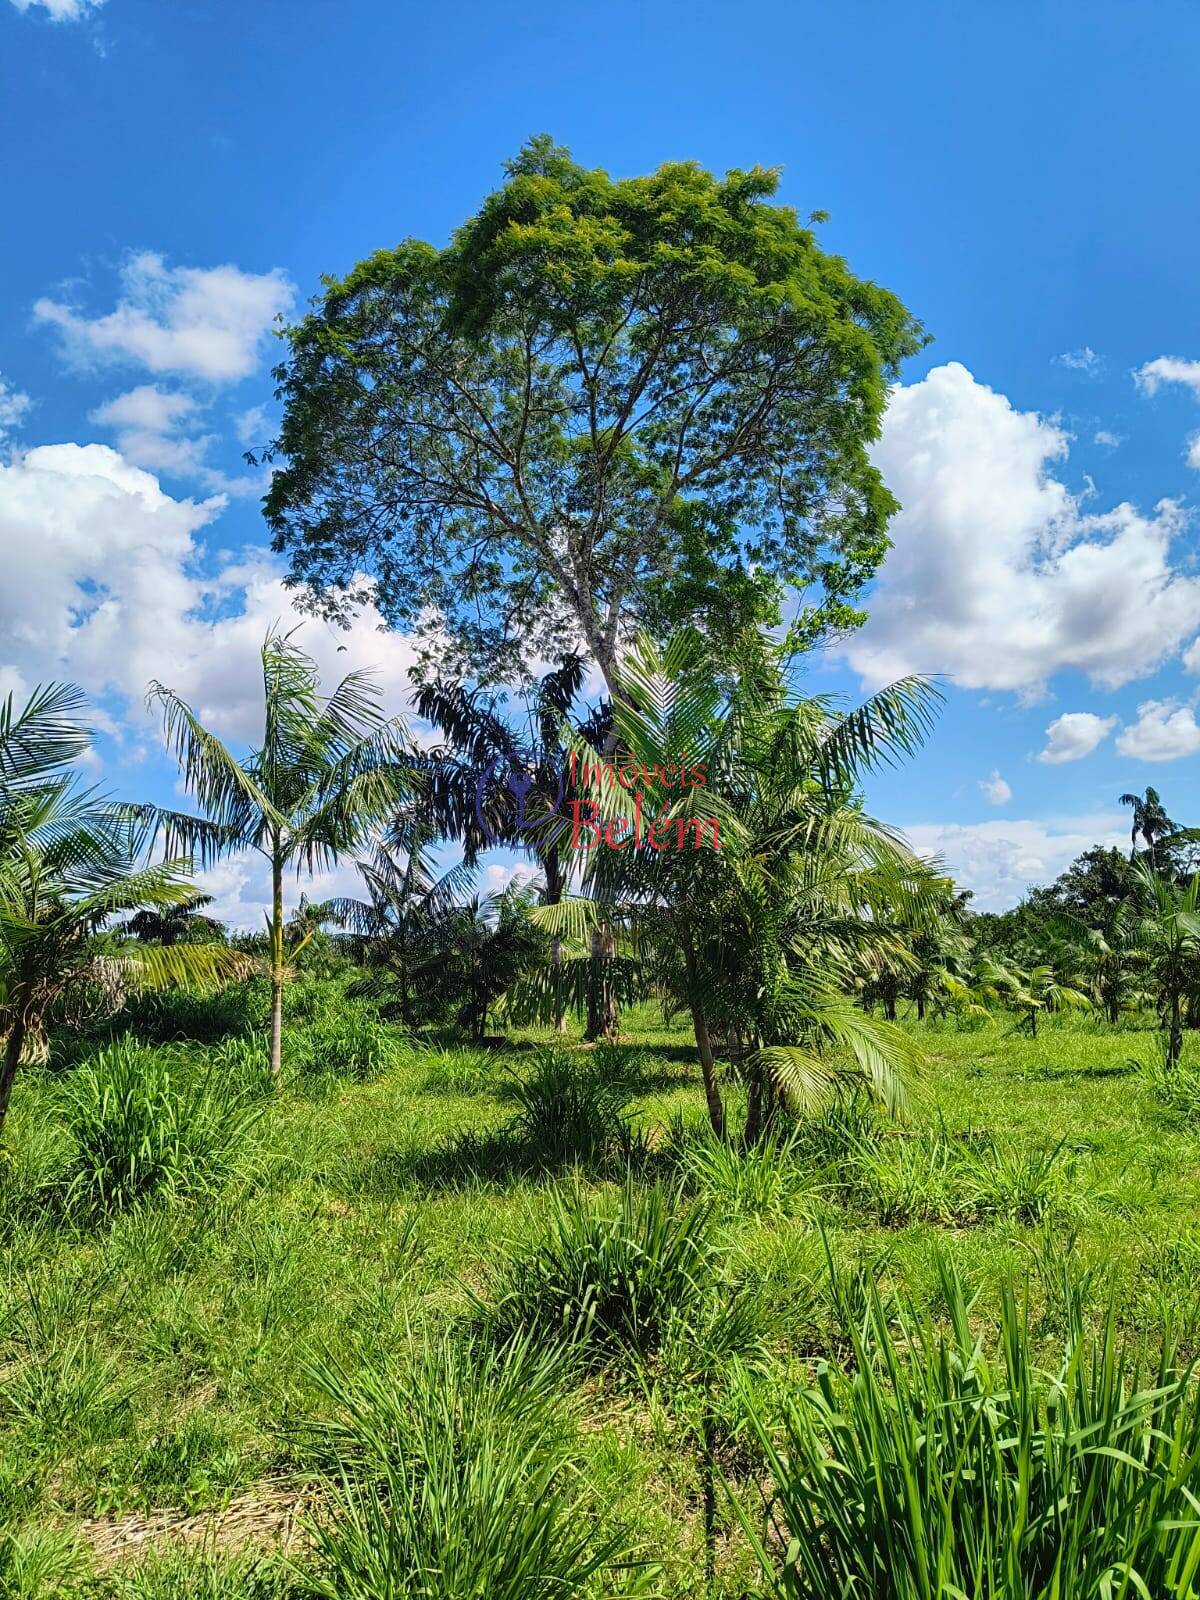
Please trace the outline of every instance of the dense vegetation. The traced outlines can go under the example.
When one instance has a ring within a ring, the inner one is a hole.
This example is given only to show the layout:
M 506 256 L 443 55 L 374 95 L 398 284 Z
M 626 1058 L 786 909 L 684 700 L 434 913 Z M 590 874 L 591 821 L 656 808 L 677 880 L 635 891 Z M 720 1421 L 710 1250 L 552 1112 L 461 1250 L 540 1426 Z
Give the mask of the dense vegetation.
M 717 180 L 690 164 L 615 183 L 538 139 L 445 252 L 412 243 L 364 262 L 289 333 L 279 465 L 266 509 L 295 574 L 349 605 L 366 571 L 390 620 L 430 624 L 414 686 L 418 739 L 361 673 L 325 691 L 295 636 L 272 633 L 262 646 L 262 740 L 232 750 L 167 686 L 150 686 L 194 812 L 105 798 L 77 776 L 91 738 L 81 692 L 52 684 L 0 713 L 0 1595 L 249 1600 L 547 1600 L 624 1595 L 940 1600 L 1195 1600 L 1200 1591 L 1200 1237 L 1195 1224 L 1200 1106 L 1200 834 L 1175 822 L 1155 790 L 1130 795 L 1131 853 L 1095 848 L 1009 913 L 988 916 L 864 804 L 871 771 L 917 755 L 940 698 L 921 678 L 894 683 L 852 710 L 799 692 L 796 656 L 830 627 L 854 624 L 856 594 L 884 556 L 891 500 L 868 458 L 891 378 L 921 333 L 901 303 L 821 251 L 758 170 Z M 271 892 L 266 934 L 224 929 L 195 872 L 234 850 L 261 856 Z M 352 861 L 360 892 L 289 905 L 294 872 Z M 492 845 L 524 853 L 534 872 L 480 895 L 475 873 Z M 517 714 L 494 688 L 537 647 L 552 658 Z M 786 631 L 779 623 L 792 584 L 812 590 Z M 585 645 L 604 684 L 589 698 Z

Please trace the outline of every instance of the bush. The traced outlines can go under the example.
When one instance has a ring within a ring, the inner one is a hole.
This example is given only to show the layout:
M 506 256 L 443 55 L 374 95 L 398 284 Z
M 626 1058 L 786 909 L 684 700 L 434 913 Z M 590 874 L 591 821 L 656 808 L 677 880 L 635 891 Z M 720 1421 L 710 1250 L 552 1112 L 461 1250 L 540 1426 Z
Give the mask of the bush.
M 128 1039 L 109 1046 L 72 1074 L 64 1090 L 65 1121 L 74 1146 L 63 1178 L 67 1207 L 93 1218 L 118 1212 L 145 1200 L 168 1197 L 219 1184 L 229 1173 L 257 1111 L 245 1093 L 234 1091 L 210 1074 L 195 1076 L 167 1051 L 145 1048 Z
M 715 1242 L 711 1203 L 680 1204 L 679 1196 L 657 1185 L 641 1192 L 627 1179 L 615 1212 L 576 1193 L 554 1198 L 549 1227 L 533 1251 L 510 1261 L 502 1291 L 490 1315 L 496 1327 L 506 1335 L 522 1330 L 576 1345 L 599 1356 L 619 1349 L 642 1354 L 659 1348 L 681 1320 L 707 1321 L 707 1304 L 719 1290 L 729 1294 L 724 1279 L 725 1251 Z
M 939 1328 L 910 1305 L 884 1306 L 873 1284 L 864 1285 L 865 1312 L 842 1305 L 843 1333 L 850 1346 L 849 1372 L 825 1367 L 813 1388 L 786 1405 L 782 1441 L 768 1420 L 751 1415 L 773 1487 L 765 1506 L 769 1527 L 788 1530 L 782 1538 L 765 1535 L 741 1513 L 773 1595 L 794 1600 L 825 1600 L 832 1595 L 870 1595 L 876 1600 L 922 1600 L 931 1595 L 1005 1596 L 1030 1600 L 1089 1600 L 1101 1595 L 1192 1596 L 1200 1545 L 1200 1403 L 1189 1369 L 1176 1363 L 1170 1345 L 1151 1369 L 1119 1347 L 1112 1311 L 1094 1339 L 1082 1334 L 1082 1295 L 1071 1305 L 1071 1335 L 1056 1373 L 1045 1377 L 1029 1346 L 1026 1312 L 1009 1293 L 1003 1301 L 998 1358 L 990 1360 L 970 1323 L 970 1305 L 957 1276 L 942 1262 L 939 1273 L 949 1324 Z
M 510 1093 L 519 1110 L 503 1133 L 521 1145 L 534 1167 L 552 1168 L 576 1164 L 597 1164 L 613 1156 L 627 1159 L 632 1150 L 630 1084 L 612 1055 L 595 1056 L 558 1050 L 538 1051 L 528 1077 L 512 1076 Z
M 427 1600 L 566 1600 L 592 1593 L 599 1574 L 617 1578 L 630 1546 L 623 1530 L 597 1531 L 598 1508 L 586 1503 L 574 1433 L 574 1403 L 563 1387 L 562 1361 L 524 1337 L 492 1350 L 445 1333 L 425 1339 L 403 1367 L 394 1361 L 367 1367 L 352 1379 L 336 1366 L 318 1370 L 316 1380 L 334 1404 L 335 1416 L 309 1430 L 310 1447 L 332 1482 L 329 1511 L 316 1526 L 317 1592 L 334 1600 L 376 1600 L 383 1595 L 418 1595 Z
M 263 980 L 257 979 L 212 991 L 175 989 L 132 996 L 122 1016 L 122 1024 L 145 1041 L 164 1043 L 189 1041 L 211 1043 L 227 1036 L 267 1026 L 269 1022 L 269 988 Z

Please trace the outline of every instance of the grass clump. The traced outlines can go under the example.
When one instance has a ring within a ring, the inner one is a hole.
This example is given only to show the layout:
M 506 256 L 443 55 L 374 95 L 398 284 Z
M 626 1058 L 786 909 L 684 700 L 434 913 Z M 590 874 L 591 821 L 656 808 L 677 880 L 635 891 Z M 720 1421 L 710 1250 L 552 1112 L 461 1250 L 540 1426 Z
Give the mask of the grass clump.
M 758 1417 L 752 1421 L 770 1473 L 764 1532 L 742 1513 L 772 1596 L 806 1600 L 861 1593 L 882 1600 L 922 1600 L 931 1595 L 1003 1595 L 1008 1600 L 1076 1600 L 1098 1596 L 1193 1596 L 1200 1557 L 1200 1403 L 1191 1368 L 1178 1363 L 1169 1341 L 1153 1363 L 1122 1347 L 1111 1311 L 1096 1334 L 1084 1333 L 1082 1294 L 1071 1305 L 1070 1333 L 1058 1367 L 1047 1376 L 1031 1348 L 1028 1317 L 1011 1292 L 1004 1292 L 996 1353 L 992 1358 L 971 1327 L 970 1302 L 954 1269 L 942 1261 L 940 1283 L 947 1319 L 941 1325 L 913 1305 L 885 1305 L 873 1284 L 861 1287 L 866 1309 L 853 1311 L 841 1299 L 849 1371 L 823 1367 L 814 1387 L 786 1405 L 781 1436 Z
M 599 1507 L 587 1499 L 574 1427 L 576 1406 L 565 1390 L 562 1359 L 525 1336 L 495 1348 L 445 1332 L 424 1340 L 403 1366 L 391 1360 L 353 1376 L 328 1365 L 314 1375 L 334 1407 L 334 1416 L 312 1430 L 309 1441 L 330 1482 L 330 1510 L 316 1523 L 313 1592 L 333 1600 L 376 1600 L 385 1595 L 421 1596 L 423 1600 L 563 1600 L 594 1593 L 597 1580 L 607 1579 L 606 1594 L 635 1592 L 629 1537 L 622 1528 L 603 1529 Z
M 670 1132 L 670 1157 L 686 1188 L 712 1198 L 728 1215 L 782 1218 L 794 1214 L 814 1193 L 812 1174 L 797 1160 L 797 1131 L 772 1129 L 764 1139 L 750 1148 L 716 1137 L 706 1123 L 686 1127 L 677 1119 Z
M 174 1196 L 219 1184 L 232 1171 L 258 1109 L 245 1092 L 229 1087 L 221 1075 L 192 1073 L 169 1052 L 149 1049 L 127 1038 L 105 1048 L 71 1074 L 63 1096 L 64 1119 L 72 1150 L 62 1177 L 66 1208 L 92 1220 L 118 1213 L 145 1201 Z
M 680 1322 L 703 1319 L 703 1308 L 725 1285 L 726 1252 L 716 1239 L 711 1201 L 684 1203 L 678 1192 L 656 1185 L 642 1190 L 627 1178 L 615 1207 L 576 1191 L 554 1197 L 546 1232 L 530 1252 L 512 1257 L 491 1316 L 496 1329 L 507 1336 L 523 1330 L 603 1356 L 620 1351 L 644 1355 L 661 1347 Z

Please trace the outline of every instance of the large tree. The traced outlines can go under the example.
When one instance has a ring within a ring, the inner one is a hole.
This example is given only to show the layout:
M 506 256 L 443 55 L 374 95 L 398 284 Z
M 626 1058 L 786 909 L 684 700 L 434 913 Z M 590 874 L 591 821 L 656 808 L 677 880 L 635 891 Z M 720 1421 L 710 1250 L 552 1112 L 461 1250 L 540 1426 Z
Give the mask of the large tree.
M 867 456 L 900 363 L 922 345 L 922 331 L 898 299 L 823 250 L 791 209 L 771 203 L 779 175 L 760 168 L 715 177 L 694 163 L 672 163 L 647 176 L 619 180 L 583 167 L 543 135 L 507 167 L 507 180 L 441 249 L 414 239 L 376 253 L 326 288 L 308 316 L 287 331 L 289 355 L 276 372 L 285 415 L 270 454 L 277 467 L 265 505 L 277 549 L 291 556 L 291 574 L 329 614 L 344 614 L 370 592 L 391 625 L 421 632 L 440 665 L 503 681 L 535 653 L 549 660 L 582 645 L 598 662 L 612 692 L 621 636 L 640 625 L 661 636 L 683 620 L 702 620 L 709 637 L 769 612 L 784 583 L 809 592 L 803 618 L 811 632 L 857 620 L 854 599 L 887 550 L 886 524 L 896 505 Z

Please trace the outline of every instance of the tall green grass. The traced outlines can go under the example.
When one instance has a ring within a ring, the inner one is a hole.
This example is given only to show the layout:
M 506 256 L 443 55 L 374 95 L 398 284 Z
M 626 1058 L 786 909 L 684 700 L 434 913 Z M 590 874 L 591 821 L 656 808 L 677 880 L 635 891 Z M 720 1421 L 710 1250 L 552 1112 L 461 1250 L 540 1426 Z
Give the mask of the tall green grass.
M 63 1091 L 64 1121 L 72 1150 L 61 1177 L 67 1209 L 92 1220 L 119 1212 L 147 1200 L 173 1196 L 220 1183 L 233 1168 L 250 1127 L 261 1110 L 244 1090 L 229 1085 L 224 1076 L 190 1070 L 168 1051 L 150 1049 L 126 1038 L 105 1048 L 71 1074 Z
M 328 1511 L 316 1522 L 314 1593 L 337 1600 L 566 1600 L 593 1593 L 603 1577 L 607 1594 L 634 1592 L 639 1586 L 627 1532 L 619 1526 L 605 1529 L 602 1508 L 589 1499 L 573 1430 L 578 1403 L 568 1395 L 561 1358 L 522 1336 L 498 1348 L 460 1339 L 445 1331 L 422 1342 L 406 1363 L 392 1360 L 352 1377 L 336 1366 L 321 1367 L 315 1374 L 335 1412 L 308 1435 L 311 1450 L 329 1478 Z
M 1167 1343 L 1156 1363 L 1122 1346 L 1111 1309 L 1097 1334 L 1084 1334 L 1082 1299 L 1075 1297 L 1065 1349 L 1052 1371 L 1041 1371 L 1032 1353 L 1027 1315 L 1011 1292 L 1004 1293 L 995 1357 L 971 1325 L 970 1304 L 957 1274 L 943 1262 L 940 1286 L 948 1320 L 940 1325 L 914 1306 L 886 1304 L 871 1284 L 860 1315 L 841 1299 L 850 1370 L 824 1366 L 814 1387 L 786 1405 L 781 1437 L 756 1414 L 753 1419 L 771 1485 L 763 1528 L 742 1517 L 759 1556 L 768 1594 L 795 1600 L 858 1596 L 881 1600 L 952 1600 L 982 1596 L 1016 1600 L 1194 1600 L 1200 1580 L 1200 1412 L 1194 1372 Z

